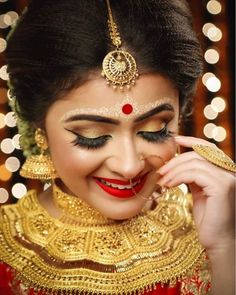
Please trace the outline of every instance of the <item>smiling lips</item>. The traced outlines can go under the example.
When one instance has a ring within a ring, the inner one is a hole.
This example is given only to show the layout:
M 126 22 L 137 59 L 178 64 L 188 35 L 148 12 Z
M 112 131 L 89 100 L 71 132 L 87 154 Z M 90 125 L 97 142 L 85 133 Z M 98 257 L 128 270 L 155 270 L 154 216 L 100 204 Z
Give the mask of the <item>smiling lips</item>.
M 132 197 L 140 192 L 144 185 L 147 177 L 147 172 L 146 174 L 140 177 L 138 177 L 132 180 L 132 182 L 128 181 L 123 181 L 115 179 L 101 178 L 95 178 L 96 183 L 106 192 L 111 195 L 115 197 L 122 198 L 127 198 Z

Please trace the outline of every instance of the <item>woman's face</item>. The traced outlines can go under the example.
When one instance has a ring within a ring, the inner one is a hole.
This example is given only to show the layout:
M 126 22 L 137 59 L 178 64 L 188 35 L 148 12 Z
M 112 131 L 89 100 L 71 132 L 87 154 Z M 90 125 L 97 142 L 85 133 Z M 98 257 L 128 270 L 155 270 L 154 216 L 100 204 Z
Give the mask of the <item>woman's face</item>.
M 179 111 L 178 92 L 169 80 L 160 75 L 154 74 L 148 74 L 140 77 L 136 84 L 128 91 L 123 92 L 108 86 L 103 78 L 95 79 L 70 92 L 51 106 L 46 117 L 46 130 L 51 156 L 58 174 L 64 185 L 63 190 L 78 197 L 101 212 L 104 216 L 114 219 L 125 219 L 133 216 L 140 212 L 147 201 L 145 197 L 149 197 L 155 188 L 156 176 L 152 166 L 146 159 L 142 160 L 150 155 L 158 155 L 160 160 L 160 166 L 175 155 L 176 148 L 173 136 L 177 132 Z

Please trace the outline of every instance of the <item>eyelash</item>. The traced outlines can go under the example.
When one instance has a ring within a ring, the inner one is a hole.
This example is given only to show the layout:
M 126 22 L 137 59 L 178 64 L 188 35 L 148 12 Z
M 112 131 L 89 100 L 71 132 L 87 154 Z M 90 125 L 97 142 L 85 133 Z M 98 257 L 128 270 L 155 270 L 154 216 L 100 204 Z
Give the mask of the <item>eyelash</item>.
M 138 132 L 138 135 L 142 137 L 145 140 L 149 142 L 156 143 L 162 143 L 164 142 L 173 136 L 174 132 L 168 130 L 166 124 L 161 130 L 153 132 L 142 131 Z
M 101 147 L 105 145 L 105 144 L 111 137 L 110 135 L 106 135 L 94 138 L 89 138 L 85 137 L 73 132 L 76 136 L 75 140 L 72 141 L 72 144 L 75 146 L 79 146 L 83 148 L 92 149 L 96 149 Z
M 81 135 L 71 130 L 65 129 L 77 136 L 76 137 L 71 143 L 75 146 L 80 146 L 81 148 L 94 149 L 102 148 L 111 137 L 110 135 L 106 135 L 94 138 L 88 138 Z M 166 124 L 161 130 L 154 132 L 140 131 L 136 134 L 141 137 L 148 142 L 155 143 L 162 143 L 169 139 L 175 133 L 168 130 Z

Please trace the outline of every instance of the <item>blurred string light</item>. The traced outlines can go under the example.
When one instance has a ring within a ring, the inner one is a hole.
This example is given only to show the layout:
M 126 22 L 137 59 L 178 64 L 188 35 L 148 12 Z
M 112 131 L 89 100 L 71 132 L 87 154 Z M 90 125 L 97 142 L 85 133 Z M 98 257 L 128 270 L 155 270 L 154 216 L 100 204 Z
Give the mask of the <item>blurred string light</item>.
M 202 29 L 203 33 L 206 37 L 208 37 L 209 40 L 213 42 L 217 42 L 221 40 L 223 35 L 221 30 L 215 25 L 212 23 L 208 23 L 204 24 L 204 25 Z
M 202 30 L 203 33 L 209 41 L 213 43 L 205 52 L 204 56 L 205 60 L 208 64 L 217 66 L 220 59 L 220 53 L 215 44 L 221 40 L 223 36 L 222 30 L 212 22 L 208 22 L 203 25 Z M 217 96 L 212 98 L 211 103 L 205 106 L 204 111 L 204 115 L 209 121 L 217 119 L 220 113 L 224 111 L 226 107 L 225 99 L 219 96 Z M 225 140 L 227 136 L 227 132 L 222 126 L 218 126 L 211 122 L 210 122 L 205 125 L 203 132 L 207 138 L 213 139 L 218 142 L 221 142 Z M 217 93 L 220 91 L 222 84 L 220 79 L 216 75 L 212 70 L 211 72 L 207 72 L 203 75 L 202 80 L 203 85 L 207 88 L 207 90 L 213 94 Z M 206 3 L 206 8 L 209 14 L 214 15 L 219 15 L 222 11 L 222 6 L 220 2 L 216 0 L 211 0 Z
M 202 82 L 207 88 L 210 92 L 218 92 L 220 90 L 221 86 L 221 82 L 219 78 L 217 78 L 215 74 L 211 72 L 208 72 L 204 74 L 202 78 Z
M 221 87 L 221 83 L 220 79 L 215 76 L 216 77 L 211 77 L 208 79 L 207 80 L 205 85 L 210 92 L 217 92 L 219 91 Z
M 222 6 L 220 2 L 216 0 L 211 0 L 207 3 L 206 7 L 209 13 L 215 15 L 220 14 L 222 10 Z
M 9 157 L 5 162 L 5 166 L 8 171 L 13 172 L 19 171 L 18 170 L 20 167 L 20 162 L 18 158 L 14 157 Z
M 19 15 L 14 11 L 10 11 L 8 12 L 0 15 L 0 27 L 1 29 L 5 29 L 9 27 L 13 26 L 19 17 Z
M 12 141 L 12 139 L 8 138 L 6 138 L 2 140 L 0 146 L 2 152 L 6 154 L 11 154 L 15 149 L 14 145 Z
M 4 182 L 8 181 L 10 180 L 12 176 L 12 172 L 9 171 L 5 166 L 5 164 L 1 164 L 3 165 L 0 165 L 0 180 Z
M 6 125 L 6 126 L 11 127 L 16 127 L 17 119 L 14 112 L 8 112 L 5 116 L 5 120 L 4 118 Z
M 0 181 L 5 182 L 9 181 L 12 177 L 14 173 L 18 171 L 20 167 L 20 161 L 17 157 L 12 155 L 13 152 L 20 149 L 19 141 L 20 135 L 16 134 L 11 138 L 8 136 L 0 141 L 0 150 L 3 162 L 4 163 L 0 163 Z M 7 189 L 3 187 L 0 187 L 0 205 L 8 201 L 11 194 L 16 198 L 20 198 L 26 193 L 26 189 L 25 185 L 21 183 L 16 183 L 10 190 L 12 191 L 7 191 Z M 9 11 L 3 14 L 0 14 L 0 29 L 4 30 L 12 28 L 19 17 L 18 13 L 14 11 Z M 14 112 L 8 112 L 4 113 L 1 109 L 0 114 L 0 130 L 6 128 L 16 128 L 16 118 Z M 7 104 L 7 90 L 5 86 L 0 89 L 0 106 L 3 105 L 3 106 Z M 7 65 L 0 65 L 0 79 L 7 82 L 9 78 L 7 71 Z M 7 40 L 2 36 L 0 36 L 0 53 L 4 53 L 7 47 Z M 4 3 L 9 0 L 0 0 L 0 3 Z
M 215 64 L 219 61 L 220 55 L 219 57 L 219 53 L 216 49 L 212 48 L 208 48 L 210 49 L 207 49 L 204 55 L 204 57 L 207 63 L 211 64 Z
M 14 184 L 11 191 L 12 191 L 12 194 L 15 198 L 19 199 L 23 197 L 27 192 L 27 189 L 25 185 L 21 183 L 18 183 Z
M 225 100 L 221 97 L 216 97 L 212 99 L 211 103 L 212 109 L 213 109 L 217 112 L 219 113 L 224 111 L 226 107 L 226 105 Z
M 203 131 L 205 136 L 211 139 L 213 139 L 218 142 L 224 141 L 226 138 L 227 134 L 226 130 L 222 126 L 218 126 L 213 123 L 210 123 L 206 124 Z
M 7 72 L 7 65 L 5 65 L 1 67 L 0 70 L 0 78 L 3 80 L 7 81 L 9 78 L 9 76 Z
M 7 43 L 5 39 L 1 38 L 0 39 L 0 53 L 4 52 L 7 46 Z
M 8 198 L 9 198 L 9 194 L 7 190 L 3 188 L 0 188 L 0 204 L 2 204 L 6 202 L 7 202 Z

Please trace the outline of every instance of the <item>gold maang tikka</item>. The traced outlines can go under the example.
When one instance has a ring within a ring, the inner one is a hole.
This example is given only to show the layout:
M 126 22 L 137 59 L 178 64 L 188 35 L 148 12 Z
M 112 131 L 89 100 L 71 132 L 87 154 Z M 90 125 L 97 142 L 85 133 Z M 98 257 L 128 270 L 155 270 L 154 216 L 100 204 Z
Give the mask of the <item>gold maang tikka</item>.
M 115 50 L 108 53 L 105 57 L 102 64 L 102 75 L 107 81 L 107 85 L 112 85 L 115 90 L 118 86 L 123 91 L 125 85 L 128 89 L 136 83 L 136 78 L 139 76 L 135 59 L 130 53 L 121 49 L 122 41 L 116 24 L 113 19 L 111 8 L 109 0 L 106 0 L 108 9 L 108 26 L 111 40 L 113 44 L 116 48 Z
M 38 155 L 32 155 L 28 157 L 26 161 L 23 165 L 20 171 L 20 175 L 26 178 L 32 179 L 49 180 L 54 179 L 57 177 L 56 172 L 51 159 L 49 155 L 45 153 L 47 153 L 48 145 L 43 131 L 39 128 L 37 128 L 35 132 L 35 141 L 40 150 L 40 154 Z

